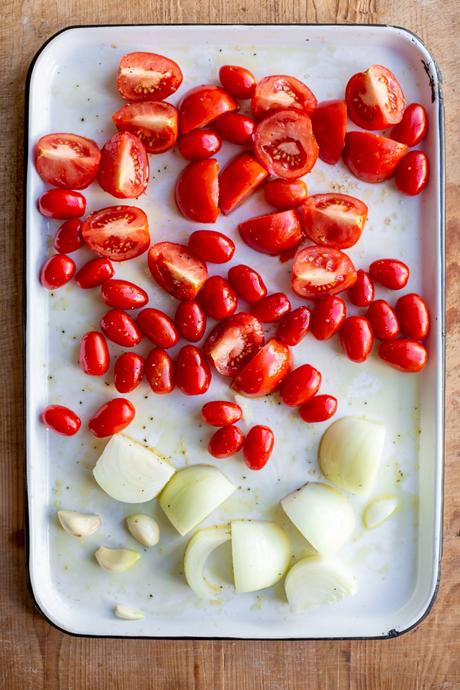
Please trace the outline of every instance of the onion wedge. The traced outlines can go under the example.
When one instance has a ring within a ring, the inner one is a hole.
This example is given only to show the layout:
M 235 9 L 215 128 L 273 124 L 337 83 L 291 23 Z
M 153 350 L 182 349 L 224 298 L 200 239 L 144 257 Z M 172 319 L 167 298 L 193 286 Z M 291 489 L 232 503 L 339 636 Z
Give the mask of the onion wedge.
M 186 549 L 184 557 L 184 567 L 185 577 L 190 587 L 199 598 L 206 599 L 215 599 L 220 587 L 212 584 L 207 580 L 203 573 L 207 559 L 214 550 L 231 538 L 230 528 L 227 526 L 218 526 L 202 529 L 196 532 L 189 542 Z

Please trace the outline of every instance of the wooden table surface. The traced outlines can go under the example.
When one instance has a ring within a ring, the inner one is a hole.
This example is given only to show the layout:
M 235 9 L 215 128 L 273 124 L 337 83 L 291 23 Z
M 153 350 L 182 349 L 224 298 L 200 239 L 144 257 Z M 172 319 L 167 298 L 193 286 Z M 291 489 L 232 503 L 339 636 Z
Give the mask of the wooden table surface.
M 0 429 L 0 690 L 97 690 L 101 689 L 164 690 L 383 690 L 460 689 L 460 425 L 460 344 L 458 339 L 460 319 L 460 199 L 459 102 L 458 75 L 460 15 L 459 0 L 239 0 L 97 0 L 4 0 L 1 23 L 0 60 L 0 154 L 1 243 L 3 255 L 0 271 L 2 286 L 0 348 L 1 368 Z M 71 24 L 124 23 L 204 23 L 209 22 L 386 23 L 404 26 L 418 34 L 426 43 L 440 65 L 444 83 L 447 136 L 447 406 L 444 553 L 440 593 L 431 614 L 417 629 L 399 638 L 382 641 L 293 642 L 104 640 L 71 637 L 54 629 L 35 610 L 27 590 L 24 557 L 22 379 L 21 347 L 22 337 L 22 243 L 21 218 L 23 162 L 22 156 L 24 80 L 31 58 L 44 41 L 61 28 Z

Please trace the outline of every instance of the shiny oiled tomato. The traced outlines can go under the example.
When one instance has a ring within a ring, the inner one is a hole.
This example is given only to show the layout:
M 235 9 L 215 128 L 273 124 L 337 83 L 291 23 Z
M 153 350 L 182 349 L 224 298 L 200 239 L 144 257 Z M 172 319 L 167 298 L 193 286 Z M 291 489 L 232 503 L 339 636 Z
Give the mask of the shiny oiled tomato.
M 251 313 L 263 323 L 273 323 L 278 321 L 288 314 L 291 309 L 291 304 L 287 296 L 282 292 L 270 294 L 252 306 Z
M 139 327 L 144 335 L 160 348 L 167 349 L 175 345 L 179 339 L 179 334 L 174 323 L 167 314 L 157 309 L 148 308 L 142 310 L 138 315 L 136 320 Z
M 131 423 L 135 416 L 135 407 L 130 401 L 124 398 L 114 398 L 102 405 L 93 416 L 90 420 L 88 426 L 90 430 L 96 437 L 100 438 L 110 436 L 121 432 Z
M 238 301 L 237 296 L 230 284 L 225 279 L 220 276 L 212 276 L 207 280 L 199 294 L 199 299 L 207 316 L 220 320 L 231 316 L 236 310 Z
M 301 242 L 303 236 L 301 223 L 298 215 L 295 210 L 289 210 L 276 213 L 259 216 L 250 219 L 242 223 L 238 226 L 241 237 L 246 244 L 257 251 L 272 255 L 277 255 L 294 248 Z
M 302 340 L 309 330 L 311 317 L 311 313 L 308 307 L 302 306 L 288 313 L 278 326 L 276 337 L 279 341 L 289 346 L 295 346 Z
M 363 128 L 371 130 L 382 129 L 400 122 L 402 118 L 405 105 L 405 99 L 401 87 L 394 74 L 388 69 L 379 65 L 372 65 L 365 71 L 353 75 L 347 83 L 345 95 L 349 117 L 354 123 Z
M 206 282 L 208 274 L 206 264 L 197 257 L 184 245 L 168 242 L 164 242 L 152 245 L 148 257 L 148 265 L 151 273 L 156 282 L 167 292 L 179 300 L 193 300 Z
M 121 96 L 129 101 L 161 101 L 176 91 L 182 82 L 183 76 L 179 67 L 173 60 L 158 54 L 147 52 L 132 52 L 122 56 L 118 68 L 116 84 Z
M 106 340 L 103 334 L 96 331 L 91 331 L 84 334 L 81 340 L 80 345 L 79 361 L 80 367 L 86 374 L 93 376 L 100 376 L 105 374 L 108 370 L 110 363 L 110 356 Z
M 428 117 L 425 109 L 421 104 L 411 103 L 405 110 L 401 120 L 391 131 L 391 138 L 407 145 L 411 147 L 417 145 L 426 135 L 428 127 Z
M 203 337 L 206 327 L 207 319 L 202 307 L 198 301 L 192 300 L 180 302 L 177 308 L 174 319 L 177 330 L 184 339 L 193 342 L 197 342 Z
M 339 331 L 346 317 L 346 306 L 344 301 L 340 298 L 336 296 L 327 296 L 317 303 L 311 317 L 311 331 L 314 337 L 318 340 L 328 340 Z
M 222 144 L 221 139 L 216 133 L 211 130 L 205 129 L 200 130 L 193 130 L 180 138 L 178 147 L 182 156 L 188 160 L 192 161 L 210 157 L 219 151 Z
M 127 131 L 122 131 L 113 135 L 103 146 L 101 154 L 101 159 L 98 171 L 97 178 L 100 185 L 106 192 L 118 198 L 136 198 L 145 192 L 149 177 L 149 166 L 147 153 L 139 137 Z
M 242 411 L 239 405 L 235 403 L 226 401 L 213 401 L 205 404 L 201 410 L 201 417 L 208 425 L 219 427 L 223 427 L 231 425 L 240 420 L 242 416 Z
M 124 347 L 132 347 L 138 344 L 142 338 L 142 333 L 133 318 L 124 311 L 117 309 L 112 309 L 103 316 L 100 323 L 103 333 L 112 341 Z
M 292 361 L 290 352 L 288 347 L 275 339 L 271 339 L 265 346 L 261 348 L 245 366 L 238 373 L 232 383 L 232 388 L 244 395 L 251 397 L 263 396 L 271 393 L 279 388 L 282 382 L 291 370 Z
M 301 180 L 291 180 L 275 179 L 267 182 L 264 187 L 264 192 L 265 200 L 271 205 L 280 210 L 287 210 L 295 208 L 301 205 L 307 198 L 307 185 Z
M 283 403 L 292 407 L 300 406 L 309 401 L 318 391 L 320 387 L 322 378 L 321 373 L 309 364 L 305 364 L 290 372 L 281 385 L 280 394 Z
M 396 170 L 395 177 L 396 184 L 399 190 L 408 195 L 414 196 L 422 192 L 429 180 L 429 165 L 428 158 L 424 152 L 420 151 L 411 151 L 403 157 Z
M 78 219 L 69 219 L 62 224 L 59 228 L 54 239 L 54 248 L 59 252 L 65 254 L 74 252 L 84 244 L 81 233 L 82 221 Z
M 63 133 L 52 133 L 39 138 L 34 150 L 34 159 L 36 168 L 41 178 L 50 185 L 69 189 L 84 189 L 95 179 L 101 155 L 97 144 L 93 141 L 75 134 Z
M 201 350 L 195 346 L 191 345 L 185 345 L 179 352 L 175 364 L 175 372 L 176 384 L 181 391 L 187 395 L 200 395 L 204 393 L 208 390 L 211 380 L 211 372 L 205 356 Z
M 256 425 L 250 429 L 244 442 L 243 449 L 243 453 L 246 465 L 253 470 L 260 470 L 265 466 L 269 459 L 274 446 L 274 435 L 272 431 L 268 426 Z
M 257 190 L 268 176 L 266 169 L 252 156 L 246 153 L 242 153 L 228 163 L 219 176 L 219 207 L 226 216 L 247 198 Z
M 81 193 L 66 189 L 51 189 L 41 195 L 38 201 L 38 206 L 40 213 L 46 217 L 57 219 L 63 219 L 78 218 L 84 214 L 86 209 L 86 199 Z
M 302 112 L 294 110 L 283 110 L 268 117 L 257 126 L 254 135 L 254 145 L 255 153 L 260 163 L 273 175 L 285 179 L 295 179 L 303 176 L 312 169 L 318 157 L 318 146 L 312 130 L 312 125 L 309 116 Z
M 261 323 L 253 315 L 242 312 L 232 316 L 216 326 L 208 336 L 203 347 L 204 351 L 218 372 L 225 376 L 234 376 L 259 350 L 265 341 L 264 333 Z
M 340 340 L 344 351 L 348 358 L 353 361 L 359 363 L 365 361 L 372 349 L 374 341 L 374 336 L 370 322 L 366 317 L 358 316 L 350 316 L 344 322 L 340 330 Z
M 428 309 L 426 304 L 422 297 L 414 293 L 410 293 L 398 299 L 395 307 L 397 316 L 399 320 L 402 332 L 407 336 L 415 340 L 424 340 L 428 334 L 430 326 L 430 319 Z
M 217 86 L 205 86 L 196 87 L 185 94 L 179 105 L 179 119 L 180 131 L 182 135 L 186 134 L 194 129 L 206 127 L 209 124 L 225 113 L 237 109 L 237 105 L 233 98 L 225 91 L 221 88 Z
M 84 220 L 82 231 L 82 236 L 89 248 L 101 255 L 115 261 L 122 261 L 134 258 L 146 251 L 150 244 L 150 238 L 148 220 L 146 214 L 139 207 L 118 205 L 104 208 L 94 212 Z
M 319 157 L 325 162 L 329 164 L 336 164 L 340 158 L 345 142 L 345 138 L 347 118 L 347 111 L 346 102 L 339 100 L 332 100 L 319 103 L 311 115 L 313 130 L 314 135 L 319 147 Z
M 155 348 L 150 352 L 145 361 L 144 371 L 146 380 L 149 384 L 153 392 L 160 395 L 168 394 L 174 389 L 175 385 L 174 364 L 172 359 L 166 351 L 160 348 Z
M 415 340 L 405 338 L 387 341 L 381 343 L 378 351 L 379 357 L 389 364 L 394 368 L 404 372 L 415 373 L 423 369 L 426 365 L 428 358 L 428 354 L 425 346 Z
M 208 444 L 208 452 L 214 457 L 219 459 L 229 457 L 235 454 L 242 448 L 244 441 L 244 435 L 240 429 L 233 425 L 231 425 L 218 429 L 211 437 Z
M 120 355 L 115 362 L 114 371 L 114 384 L 118 392 L 123 393 L 128 393 L 135 389 L 140 383 L 144 375 L 144 360 L 142 356 L 136 353 L 127 352 Z
M 317 105 L 317 99 L 309 88 L 302 82 L 294 77 L 286 75 L 272 75 L 264 78 L 257 83 L 251 102 L 251 108 L 254 115 L 258 118 L 264 117 L 278 111 L 290 109 L 297 109 L 310 114 Z
M 343 159 L 349 169 L 357 178 L 370 183 L 382 182 L 392 176 L 401 160 L 407 151 L 407 146 L 386 137 L 366 132 L 351 131 L 347 133 L 345 139 L 345 147 L 343 151 Z
M 348 290 L 347 296 L 351 303 L 357 306 L 362 307 L 368 306 L 374 300 L 375 288 L 374 283 L 370 275 L 361 269 L 357 271 L 356 283 Z
M 189 238 L 188 245 L 192 252 L 203 261 L 220 264 L 230 261 L 235 251 L 235 244 L 230 238 L 220 232 L 208 230 L 199 230 L 192 233 Z
M 105 303 L 115 308 L 122 309 L 133 309 L 145 306 L 149 299 L 147 293 L 140 287 L 129 281 L 117 279 L 112 279 L 103 283 L 101 290 L 101 295 Z
M 267 295 L 267 289 L 261 276 L 255 270 L 244 264 L 239 264 L 231 268 L 228 273 L 228 280 L 238 296 L 246 301 L 250 304 L 254 304 Z
M 248 116 L 240 113 L 232 112 L 227 112 L 213 123 L 213 126 L 221 138 L 232 143 L 242 145 L 251 143 L 256 124 L 254 120 Z
M 71 280 L 75 273 L 76 269 L 74 261 L 68 256 L 61 254 L 56 254 L 48 259 L 42 267 L 40 275 L 40 281 L 43 287 L 52 290 L 61 287 Z
M 75 281 L 78 286 L 83 289 L 90 289 L 102 285 L 104 282 L 109 280 L 114 274 L 114 269 L 109 259 L 105 258 L 96 258 L 83 265 L 75 275 Z
M 214 223 L 219 215 L 218 199 L 219 195 L 219 184 L 218 180 L 219 164 L 215 159 L 204 159 L 192 162 L 182 171 L 176 183 L 175 196 L 178 208 L 184 217 L 197 222 Z
M 219 78 L 224 89 L 232 96 L 236 99 L 243 100 L 247 100 L 253 95 L 256 85 L 256 80 L 253 74 L 248 70 L 240 66 L 228 65 L 223 65 L 219 71 Z
M 324 296 L 337 294 L 353 285 L 356 279 L 356 270 L 351 260 L 346 254 L 335 248 L 327 247 L 310 246 L 298 251 L 294 259 L 291 278 L 293 291 L 300 296 L 309 299 L 318 299 Z
M 325 421 L 331 418 L 335 413 L 337 409 L 337 399 L 333 396 L 326 394 L 322 394 L 314 397 L 309 401 L 300 407 L 299 413 L 301 418 L 308 423 L 315 423 Z
M 348 248 L 357 243 L 361 236 L 367 218 L 368 208 L 366 204 L 358 199 L 349 195 L 329 193 L 310 196 L 299 209 L 303 222 L 305 232 L 312 241 L 320 245 L 330 246 L 340 249 Z
M 369 273 L 373 280 L 379 283 L 385 287 L 392 290 L 398 290 L 404 288 L 409 280 L 410 272 L 408 266 L 404 263 L 396 259 L 381 259 L 373 262 L 369 267 Z
M 78 432 L 81 426 L 81 421 L 78 415 L 70 409 L 64 406 L 58 405 L 49 405 L 42 413 L 41 418 L 44 425 L 61 435 L 72 436 Z
M 172 148 L 176 144 L 178 133 L 178 113 L 176 108 L 171 104 L 161 101 L 131 103 L 122 107 L 112 115 L 112 119 L 119 131 L 126 131 L 138 136 L 148 153 L 159 154 Z
M 371 324 L 374 335 L 381 340 L 390 340 L 396 338 L 399 334 L 400 328 L 397 316 L 393 308 L 384 300 L 377 300 L 371 303 L 367 313 L 367 317 Z

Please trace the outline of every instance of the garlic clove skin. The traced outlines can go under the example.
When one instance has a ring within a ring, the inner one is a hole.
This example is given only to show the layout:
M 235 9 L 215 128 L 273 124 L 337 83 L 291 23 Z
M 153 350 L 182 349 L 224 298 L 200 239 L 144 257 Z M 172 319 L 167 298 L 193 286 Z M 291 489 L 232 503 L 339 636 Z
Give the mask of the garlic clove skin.
M 93 534 L 100 528 L 102 521 L 98 515 L 92 514 L 86 514 L 75 511 L 65 510 L 59 510 L 57 513 L 58 520 L 61 526 L 69 535 L 83 539 Z
M 133 621 L 145 619 L 145 615 L 143 611 L 121 604 L 117 604 L 114 608 L 114 613 L 116 617 L 125 620 Z
M 396 498 L 392 497 L 383 497 L 377 498 L 369 502 L 366 507 L 363 514 L 363 524 L 368 529 L 373 529 L 379 526 L 389 518 L 394 513 L 398 506 Z
M 96 551 L 94 555 L 101 568 L 111 572 L 124 572 L 131 568 L 140 558 L 140 554 L 133 550 L 122 548 L 112 548 L 101 546 Z
M 160 536 L 160 529 L 158 523 L 150 516 L 143 514 L 136 514 L 126 517 L 126 523 L 127 527 L 132 537 L 145 547 L 150 547 L 154 546 L 159 542 Z

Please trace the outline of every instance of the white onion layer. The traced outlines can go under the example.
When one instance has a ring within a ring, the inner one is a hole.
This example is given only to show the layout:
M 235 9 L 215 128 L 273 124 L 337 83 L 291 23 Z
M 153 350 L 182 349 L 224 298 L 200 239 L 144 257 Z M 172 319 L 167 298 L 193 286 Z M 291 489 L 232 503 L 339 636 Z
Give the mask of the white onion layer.
M 212 584 L 204 575 L 205 564 L 210 554 L 217 548 L 231 538 L 230 530 L 229 526 L 218 526 L 199 530 L 193 536 L 187 545 L 184 557 L 184 571 L 187 582 L 196 595 L 200 598 L 205 599 L 215 599 L 217 594 L 221 588 Z
M 314 607 L 334 603 L 354 595 L 357 590 L 357 584 L 355 579 L 348 569 L 338 562 L 323 560 L 319 557 L 310 557 L 298 561 L 289 571 L 284 582 L 286 594 L 291 610 L 296 614 Z

